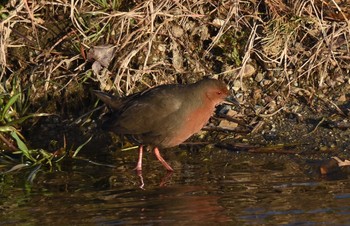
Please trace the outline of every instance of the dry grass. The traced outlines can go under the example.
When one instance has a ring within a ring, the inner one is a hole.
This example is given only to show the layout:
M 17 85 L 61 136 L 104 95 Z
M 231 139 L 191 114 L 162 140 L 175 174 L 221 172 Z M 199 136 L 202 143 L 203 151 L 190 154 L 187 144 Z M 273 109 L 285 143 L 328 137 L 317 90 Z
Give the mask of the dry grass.
M 315 91 L 346 84 L 350 66 L 349 41 L 349 5 L 336 0 L 298 1 L 271 0 L 261 1 L 252 0 L 202 1 L 152 1 L 114 2 L 113 8 L 109 2 L 88 0 L 72 1 L 12 1 L 5 7 L 1 9 L 0 14 L 3 19 L 0 23 L 0 68 L 1 92 L 11 93 L 14 81 L 31 91 L 31 100 L 35 102 L 49 97 L 73 101 L 66 95 L 71 95 L 77 86 L 87 89 L 91 87 L 114 91 L 126 95 L 156 84 L 183 82 L 190 82 L 206 75 L 218 76 L 234 85 L 240 85 L 234 89 L 241 94 L 241 101 L 248 101 L 252 94 L 250 87 L 260 86 L 267 90 L 272 88 L 287 99 L 280 104 L 286 103 L 290 95 L 298 88 Z M 86 51 L 92 47 L 109 44 L 115 47 L 115 55 L 109 66 L 103 69 L 97 74 L 91 71 L 91 64 L 86 61 Z M 251 81 L 244 73 L 247 64 L 263 71 L 265 86 Z

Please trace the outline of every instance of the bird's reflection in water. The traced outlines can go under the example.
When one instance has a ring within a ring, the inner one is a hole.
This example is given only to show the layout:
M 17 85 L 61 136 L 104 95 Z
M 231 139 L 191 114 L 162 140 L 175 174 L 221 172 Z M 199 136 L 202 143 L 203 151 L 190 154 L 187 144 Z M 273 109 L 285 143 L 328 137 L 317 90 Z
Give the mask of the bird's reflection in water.
M 158 189 L 149 191 L 143 194 L 142 199 L 142 204 L 140 203 L 139 217 L 145 222 L 149 222 L 157 219 L 162 222 L 167 222 L 169 223 L 176 222 L 180 225 L 183 222 L 225 222 L 229 222 L 233 220 L 226 214 L 224 207 L 219 204 L 219 196 L 217 196 L 206 187 L 202 186 L 175 185 L 175 186 L 162 187 Z M 208 194 L 213 193 L 213 196 Z
M 208 224 L 219 223 L 226 223 L 232 221 L 224 207 L 220 205 L 220 196 L 216 195 L 216 192 L 205 186 L 175 185 L 170 185 L 161 187 L 157 186 L 153 188 L 150 184 L 147 189 L 127 189 L 122 192 L 117 188 L 100 193 L 99 200 L 103 200 L 104 204 L 109 206 L 114 205 L 119 218 L 125 219 L 125 223 L 130 224 L 143 222 L 142 224 L 154 223 L 179 224 L 177 225 L 187 224 L 190 222 L 207 222 Z M 113 223 L 113 220 L 108 221 Z
M 159 186 L 162 187 L 166 186 L 168 182 L 169 182 L 173 174 L 173 172 L 171 171 L 167 171 L 165 176 L 164 176 L 160 182 Z M 136 173 L 140 180 L 140 184 L 139 188 L 143 189 L 144 190 L 145 190 L 145 186 L 144 179 L 142 173 L 142 171 L 136 171 Z

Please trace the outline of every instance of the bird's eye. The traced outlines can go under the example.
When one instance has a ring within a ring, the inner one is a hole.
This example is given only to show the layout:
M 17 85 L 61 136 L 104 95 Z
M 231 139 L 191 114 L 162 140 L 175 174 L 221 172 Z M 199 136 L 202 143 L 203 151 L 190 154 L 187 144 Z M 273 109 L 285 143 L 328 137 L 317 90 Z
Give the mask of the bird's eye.
M 217 95 L 221 95 L 222 93 L 223 92 L 219 91 L 218 90 Z

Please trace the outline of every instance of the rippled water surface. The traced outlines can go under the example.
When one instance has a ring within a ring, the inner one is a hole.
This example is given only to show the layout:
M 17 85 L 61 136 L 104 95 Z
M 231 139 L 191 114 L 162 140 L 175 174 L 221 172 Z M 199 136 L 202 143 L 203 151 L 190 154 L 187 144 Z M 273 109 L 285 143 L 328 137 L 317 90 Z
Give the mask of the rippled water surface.
M 204 149 L 193 151 L 176 149 L 163 152 L 164 156 L 175 169 L 174 174 L 167 174 L 152 154 L 146 154 L 144 160 L 144 170 L 142 175 L 138 175 L 132 170 L 137 159 L 137 150 L 125 152 L 117 151 L 111 153 L 105 150 L 82 150 L 84 157 L 101 163 L 114 165 L 115 167 L 96 165 L 83 160 L 73 160 L 65 163 L 59 171 L 50 172 L 43 170 L 38 172 L 32 184 L 26 180 L 32 170 L 22 171 L 2 176 L 0 195 L 0 225 L 79 225 L 130 225 L 134 224 L 145 225 L 210 225 L 215 224 L 234 225 L 346 225 L 350 223 L 350 181 L 346 175 L 337 179 L 323 178 L 318 174 L 317 167 L 313 161 L 293 156 L 262 154 L 252 154 L 213 149 Z M 142 179 L 144 183 L 143 189 L 140 188 Z

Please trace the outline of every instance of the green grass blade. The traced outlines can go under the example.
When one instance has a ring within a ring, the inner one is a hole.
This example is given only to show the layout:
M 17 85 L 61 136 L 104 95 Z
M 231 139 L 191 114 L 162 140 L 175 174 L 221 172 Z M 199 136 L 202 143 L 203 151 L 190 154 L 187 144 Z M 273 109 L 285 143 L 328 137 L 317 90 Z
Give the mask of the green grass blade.
M 24 151 L 29 153 L 29 150 L 23 141 L 19 138 L 18 134 L 14 131 L 12 131 L 11 134 L 12 137 L 16 140 L 18 147 L 21 151 Z
M 35 114 L 31 114 L 20 118 L 7 123 L 5 124 L 8 125 L 17 125 L 22 123 L 26 120 L 30 118 L 39 117 L 49 116 L 53 114 L 43 113 L 37 113 Z
M 18 170 L 29 166 L 26 164 L 18 164 L 14 166 L 10 169 L 0 174 L 4 174 L 9 173 L 13 171 Z
M 20 153 L 21 153 L 30 160 L 35 163 L 36 162 L 35 158 L 32 157 L 28 148 L 25 144 L 21 139 L 17 133 L 18 132 L 13 131 L 12 130 L 11 135 L 16 141 L 18 147 L 20 151 Z
M 4 126 L 0 126 L 0 132 L 14 132 L 17 130 L 13 127 L 8 125 Z
M 5 106 L 2 112 L 0 121 L 3 121 L 9 109 L 17 100 L 20 96 L 20 93 L 19 93 L 15 95 L 10 98 L 10 99 Z
M 91 141 L 92 137 L 92 135 L 88 140 L 78 147 L 75 151 L 72 157 L 75 158 L 79 152 L 87 143 Z

